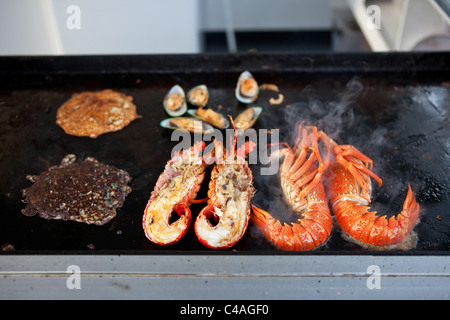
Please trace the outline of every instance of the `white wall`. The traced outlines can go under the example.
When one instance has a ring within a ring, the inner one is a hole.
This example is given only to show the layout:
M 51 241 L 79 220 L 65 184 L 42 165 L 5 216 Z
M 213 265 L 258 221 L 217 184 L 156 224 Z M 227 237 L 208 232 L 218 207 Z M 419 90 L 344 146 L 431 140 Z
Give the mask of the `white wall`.
M 196 53 L 200 51 L 199 17 L 198 0 L 52 0 L 0 0 L 0 55 L 35 55 L 58 54 L 134 54 L 157 53 Z M 80 29 L 68 29 L 66 22 L 71 17 L 71 13 L 67 13 L 67 8 L 74 3 L 80 8 Z

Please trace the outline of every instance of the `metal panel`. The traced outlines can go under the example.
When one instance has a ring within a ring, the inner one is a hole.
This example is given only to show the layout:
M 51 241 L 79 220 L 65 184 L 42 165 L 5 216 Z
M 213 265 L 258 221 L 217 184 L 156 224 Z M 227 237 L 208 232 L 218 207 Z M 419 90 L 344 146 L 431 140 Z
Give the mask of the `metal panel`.
M 164 256 L 116 256 L 112 255 L 98 256 L 0 256 L 0 299 L 160 299 L 198 300 L 221 299 L 256 300 L 353 299 L 448 299 L 450 295 L 450 271 L 447 267 L 450 263 L 450 257 L 435 256 L 424 259 L 420 257 L 350 256 L 277 256 L 267 255 L 245 256 L 240 255 Z M 67 283 L 74 274 L 67 268 L 72 265 L 77 265 L 80 269 L 80 289 L 69 289 Z M 371 265 L 379 268 L 380 276 L 377 281 Z

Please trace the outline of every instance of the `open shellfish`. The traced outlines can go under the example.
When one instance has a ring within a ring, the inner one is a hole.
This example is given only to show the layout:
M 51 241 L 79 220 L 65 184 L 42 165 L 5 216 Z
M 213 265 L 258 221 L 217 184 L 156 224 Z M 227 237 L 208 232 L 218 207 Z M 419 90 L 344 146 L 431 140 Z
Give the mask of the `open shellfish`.
M 206 85 L 203 84 L 201 85 L 196 86 L 189 91 L 188 90 L 187 98 L 189 103 L 195 106 L 200 107 L 204 107 L 207 105 L 209 97 L 209 93 L 208 89 Z
M 235 95 L 238 101 L 242 103 L 248 104 L 253 102 L 257 99 L 259 92 L 259 88 L 258 84 L 251 73 L 247 71 L 245 71 L 239 76 L 238 81 L 236 86 Z
M 248 129 L 252 127 L 262 112 L 262 107 L 254 106 L 256 107 L 249 108 L 244 111 L 238 115 L 234 121 L 235 123 L 236 128 L 241 129 L 245 132 Z
M 177 117 L 183 115 L 187 111 L 187 107 L 185 95 L 184 90 L 178 85 L 174 85 L 168 92 L 164 98 L 163 103 L 165 109 L 168 114 L 173 117 Z

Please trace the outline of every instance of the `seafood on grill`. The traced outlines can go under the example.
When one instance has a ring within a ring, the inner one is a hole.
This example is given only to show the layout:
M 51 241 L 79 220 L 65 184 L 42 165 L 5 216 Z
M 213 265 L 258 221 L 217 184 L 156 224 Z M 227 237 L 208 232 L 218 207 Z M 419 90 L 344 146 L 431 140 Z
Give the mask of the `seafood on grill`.
M 253 102 L 257 99 L 260 90 L 258 84 L 252 74 L 248 71 L 243 71 L 240 75 L 238 79 L 235 91 L 235 96 L 238 101 L 245 104 L 249 104 Z
M 191 133 L 200 133 L 205 134 L 212 133 L 215 129 L 210 125 L 197 119 L 190 117 L 175 117 L 173 118 L 169 118 L 165 119 L 160 122 L 160 126 L 169 129 L 175 130 L 182 129 L 186 130 Z
M 259 86 L 260 90 L 267 90 L 275 92 L 279 92 L 279 87 L 277 85 L 269 83 L 264 83 Z
M 236 151 L 234 150 L 236 146 L 237 131 L 235 127 L 235 133 L 234 142 L 232 148 L 228 153 L 223 144 L 216 140 L 214 140 L 216 164 L 212 170 L 208 193 L 208 203 L 206 207 L 202 209 L 195 221 L 195 232 L 200 242 L 207 247 L 213 249 L 224 249 L 229 248 L 236 244 L 243 236 L 247 228 L 250 215 L 250 210 L 251 200 L 254 193 L 252 173 L 245 158 L 246 154 L 250 153 L 256 145 L 249 140 Z M 230 117 L 232 123 L 234 127 L 233 119 Z
M 240 113 L 236 118 L 234 122 L 237 129 L 240 129 L 244 131 L 244 132 L 253 126 L 258 118 L 261 114 L 263 109 L 262 108 L 262 107 L 255 106 L 247 109 Z
M 283 161 L 280 167 L 280 177 L 283 196 L 297 217 L 296 221 L 292 223 L 284 223 L 274 217 L 266 211 L 252 205 L 252 211 L 251 222 L 262 232 L 266 239 L 278 248 L 285 251 L 308 251 L 316 248 L 324 244 L 330 236 L 332 227 L 332 220 L 322 180 L 325 167 L 320 154 L 318 144 L 319 134 L 316 127 L 304 127 L 300 124 L 297 139 L 293 148 L 286 144 L 286 149 L 279 150 L 279 155 L 283 157 Z
M 37 175 L 28 175 L 27 179 L 34 184 L 22 191 L 26 205 L 22 212 L 25 216 L 33 216 L 37 214 L 42 218 L 69 221 L 74 221 L 96 225 L 103 225 L 115 218 L 117 214 L 117 210 L 122 207 L 131 189 L 127 184 L 133 179 L 127 172 L 110 165 L 104 164 L 91 157 L 87 157 L 82 161 L 76 161 L 75 154 L 68 154 L 62 160 L 60 165 L 51 166 L 48 170 Z
M 188 102 L 193 105 L 199 107 L 204 107 L 207 105 L 209 98 L 209 91 L 207 86 L 203 84 L 202 85 L 198 85 L 188 91 L 187 98 L 188 96 Z
M 183 89 L 178 85 L 174 85 L 166 94 L 163 100 L 163 105 L 165 110 L 169 116 L 174 117 L 178 117 L 182 115 L 187 111 L 187 107 L 185 93 Z
M 401 212 L 395 216 L 388 218 L 384 215 L 380 215 L 375 211 L 370 211 L 370 207 L 372 188 L 371 178 L 375 179 L 381 187 L 383 181 L 372 172 L 373 166 L 373 161 L 353 146 L 349 145 L 340 145 L 324 134 L 323 139 L 330 149 L 334 157 L 327 174 L 327 178 L 330 182 L 329 193 L 331 199 L 330 204 L 336 220 L 342 230 L 344 238 L 363 247 L 375 250 L 401 249 L 405 250 L 416 246 L 417 236 L 412 230 L 419 220 L 420 207 L 415 198 L 410 185 Z
M 260 85 L 260 89 L 263 90 L 267 90 L 272 91 L 278 93 L 278 98 L 272 97 L 269 99 L 269 104 L 274 105 L 280 105 L 284 100 L 284 96 L 283 94 L 279 92 L 279 89 L 277 85 L 273 84 L 270 84 L 264 83 Z
M 269 99 L 269 103 L 272 105 L 280 105 L 284 100 L 284 95 L 280 93 L 279 93 L 277 98 L 273 98 L 273 97 Z
M 175 153 L 171 160 L 168 161 L 163 172 L 159 177 L 145 209 L 142 222 L 144 231 L 147 238 L 154 243 L 161 245 L 169 245 L 177 242 L 185 235 L 189 228 L 192 217 L 189 206 L 193 203 L 198 201 L 195 199 L 203 181 L 207 165 L 202 157 L 202 153 L 205 148 L 205 143 L 202 141 L 196 143 L 189 149 Z M 171 217 L 174 212 L 180 217 L 173 223 Z
M 71 98 L 58 108 L 56 118 L 56 124 L 62 128 L 66 134 L 81 137 L 87 137 L 94 139 L 103 134 L 120 131 L 135 120 L 142 117 L 136 113 L 137 108 L 133 102 L 133 97 L 128 96 L 121 92 L 114 91 L 110 89 L 96 91 L 85 91 L 78 93 L 74 93 Z
M 195 117 L 212 125 L 217 128 L 221 129 L 225 129 L 229 127 L 229 120 L 223 115 L 217 112 L 210 108 L 206 108 L 200 107 L 197 110 L 191 109 L 188 110 L 188 113 L 194 117 Z

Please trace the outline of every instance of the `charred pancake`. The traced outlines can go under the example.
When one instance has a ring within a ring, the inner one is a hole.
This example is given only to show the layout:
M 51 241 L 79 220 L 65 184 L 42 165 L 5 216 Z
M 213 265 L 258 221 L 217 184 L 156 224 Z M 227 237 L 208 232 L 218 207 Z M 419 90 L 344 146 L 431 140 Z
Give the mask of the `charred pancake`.
M 139 117 L 136 112 L 136 107 L 132 102 L 133 98 L 122 93 L 116 92 L 109 89 L 99 91 L 87 91 L 80 93 L 76 93 L 58 109 L 56 122 L 67 134 L 77 136 L 84 136 L 92 138 L 96 138 L 100 135 L 105 133 L 118 131 L 122 129 Z
M 103 164 L 92 158 L 87 158 L 81 162 L 76 162 L 75 155 L 70 154 L 63 159 L 60 165 L 51 167 L 46 171 L 36 176 L 27 176 L 27 179 L 33 182 L 32 186 L 22 191 L 27 205 L 21 212 L 27 216 L 33 216 L 37 214 L 41 217 L 47 219 L 53 219 L 70 220 L 89 224 L 102 225 L 113 219 L 116 215 L 116 209 L 122 207 L 126 197 L 132 191 L 128 184 L 132 179 L 127 172 L 108 165 Z

